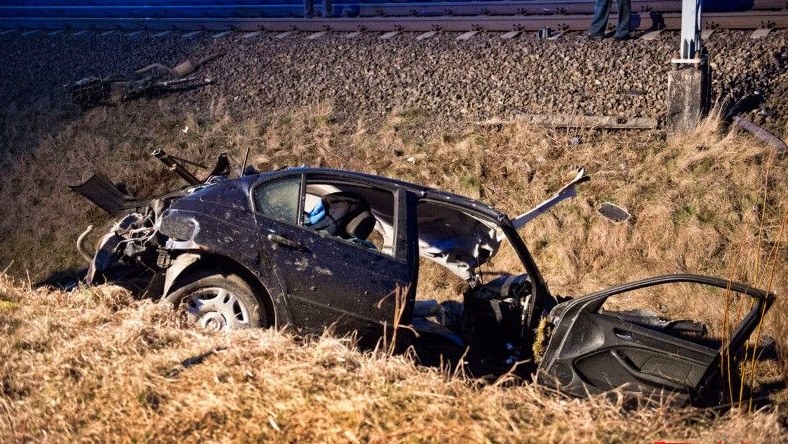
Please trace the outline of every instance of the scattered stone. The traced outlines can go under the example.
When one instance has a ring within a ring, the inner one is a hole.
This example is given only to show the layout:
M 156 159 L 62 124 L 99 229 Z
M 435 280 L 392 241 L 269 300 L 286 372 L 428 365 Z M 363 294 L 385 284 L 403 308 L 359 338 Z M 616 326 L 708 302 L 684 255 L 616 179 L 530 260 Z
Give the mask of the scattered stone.
M 182 39 L 179 32 L 144 33 L 134 40 L 85 31 L 49 37 L 44 33 L 21 38 L 21 32 L 4 34 L 0 48 L 1 102 L 19 107 L 42 98 L 54 104 L 68 101 L 61 86 L 84 76 L 126 73 L 155 62 L 171 66 L 189 58 L 198 59 L 217 52 L 226 54 L 218 61 L 206 64 L 201 75 L 219 80 L 212 86 L 163 98 L 184 109 L 205 110 L 218 101 L 228 103 L 228 111 L 238 116 L 257 116 L 261 110 L 290 110 L 314 103 L 330 103 L 340 118 L 379 118 L 395 110 L 417 110 L 430 119 L 426 124 L 453 125 L 496 118 L 509 122 L 524 114 L 554 115 L 614 116 L 628 123 L 642 117 L 660 122 L 666 115 L 665 93 L 670 61 L 679 47 L 679 33 L 666 31 L 647 44 L 636 41 L 625 44 L 608 39 L 590 42 L 579 33 L 568 33 L 558 41 L 539 40 L 533 32 L 503 40 L 502 35 L 483 33 L 465 42 L 456 41 L 457 34 L 442 32 L 418 41 L 419 32 L 382 42 L 378 32 L 363 32 L 350 39 L 330 33 L 319 39 L 283 38 L 294 33 L 261 32 L 258 39 Z M 788 50 L 784 47 L 788 31 L 778 29 L 759 39 L 749 39 L 750 31 L 716 30 L 715 37 L 705 42 L 715 69 L 712 78 L 713 102 L 737 101 L 755 91 L 761 91 L 768 114 L 761 117 L 760 125 L 782 138 L 788 125 Z

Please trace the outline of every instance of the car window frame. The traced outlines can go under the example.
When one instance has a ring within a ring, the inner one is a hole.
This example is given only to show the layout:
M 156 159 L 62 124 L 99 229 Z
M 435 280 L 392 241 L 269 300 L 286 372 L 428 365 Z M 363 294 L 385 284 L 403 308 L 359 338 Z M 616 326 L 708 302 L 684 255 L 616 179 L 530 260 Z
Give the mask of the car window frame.
M 295 174 L 285 174 L 272 177 L 268 177 L 256 182 L 250 187 L 249 196 L 250 205 L 254 214 L 263 217 L 277 221 L 277 222 L 293 226 L 301 227 L 303 223 L 303 213 L 305 182 L 305 176 L 302 172 Z M 278 219 L 267 215 L 258 208 L 257 201 L 255 197 L 257 192 L 260 188 L 273 183 L 281 181 L 291 180 L 296 178 L 299 182 L 298 201 L 297 208 L 296 223 L 286 220 Z
M 324 238 L 334 238 L 333 241 L 352 246 L 361 250 L 377 254 L 389 259 L 405 263 L 407 262 L 404 252 L 398 252 L 398 245 L 394 241 L 392 254 L 387 254 L 376 248 L 372 249 L 335 236 L 326 235 L 311 229 L 304 224 L 304 207 L 307 181 L 310 176 L 320 182 L 324 181 L 328 185 L 349 185 L 374 188 L 390 193 L 392 197 L 392 203 L 396 208 L 398 197 L 396 191 L 379 184 L 365 183 L 363 181 L 350 178 L 333 176 L 324 172 L 318 172 L 301 171 L 297 173 L 283 174 L 264 178 L 254 183 L 249 189 L 249 199 L 252 212 L 257 216 L 273 220 L 277 222 L 301 229 L 310 231 Z M 296 224 L 289 221 L 276 219 L 258 210 L 255 194 L 259 188 L 278 181 L 295 178 L 296 176 L 299 180 L 298 215 Z M 393 238 L 397 240 L 398 225 L 395 220 L 392 226 Z

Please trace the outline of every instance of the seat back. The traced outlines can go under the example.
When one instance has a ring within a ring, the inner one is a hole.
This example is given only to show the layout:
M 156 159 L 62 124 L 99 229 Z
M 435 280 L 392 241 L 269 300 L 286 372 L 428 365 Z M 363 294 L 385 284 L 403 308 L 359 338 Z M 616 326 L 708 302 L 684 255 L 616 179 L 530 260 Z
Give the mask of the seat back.
M 360 213 L 348 222 L 346 228 L 346 232 L 351 236 L 359 239 L 366 240 L 372 232 L 376 224 L 376 220 L 370 211 L 367 210 Z
M 367 202 L 363 199 L 351 193 L 339 192 L 325 195 L 321 199 L 325 212 L 325 217 L 309 226 L 314 230 L 323 231 L 331 235 L 347 239 L 353 237 L 365 240 L 370 234 L 376 222 Z

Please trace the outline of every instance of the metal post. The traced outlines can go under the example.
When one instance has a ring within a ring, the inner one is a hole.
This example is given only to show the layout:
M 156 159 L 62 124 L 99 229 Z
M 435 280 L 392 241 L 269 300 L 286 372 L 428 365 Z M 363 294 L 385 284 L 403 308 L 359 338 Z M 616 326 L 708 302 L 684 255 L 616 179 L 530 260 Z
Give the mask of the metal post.
M 682 0 L 682 14 L 681 37 L 681 44 L 680 55 L 681 59 L 687 60 L 696 58 L 696 53 L 700 50 L 701 40 L 700 33 L 702 10 L 702 0 Z
M 667 124 L 670 128 L 680 130 L 688 130 L 695 128 L 708 111 L 710 100 L 711 73 L 708 61 L 708 55 L 704 48 L 701 40 L 702 0 L 682 0 L 682 23 L 679 59 L 672 59 L 673 70 L 669 73 L 668 82 Z

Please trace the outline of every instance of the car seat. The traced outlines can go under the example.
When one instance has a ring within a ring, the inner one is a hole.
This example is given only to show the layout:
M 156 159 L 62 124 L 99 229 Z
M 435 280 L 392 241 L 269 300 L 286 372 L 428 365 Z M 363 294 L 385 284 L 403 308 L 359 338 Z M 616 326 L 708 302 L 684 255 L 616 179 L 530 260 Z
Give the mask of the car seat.
M 322 231 L 334 236 L 340 237 L 344 239 L 357 239 L 365 241 L 373 231 L 376 221 L 367 202 L 363 199 L 351 193 L 339 192 L 325 195 L 311 211 L 307 214 L 306 225 L 317 231 Z

